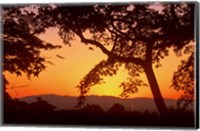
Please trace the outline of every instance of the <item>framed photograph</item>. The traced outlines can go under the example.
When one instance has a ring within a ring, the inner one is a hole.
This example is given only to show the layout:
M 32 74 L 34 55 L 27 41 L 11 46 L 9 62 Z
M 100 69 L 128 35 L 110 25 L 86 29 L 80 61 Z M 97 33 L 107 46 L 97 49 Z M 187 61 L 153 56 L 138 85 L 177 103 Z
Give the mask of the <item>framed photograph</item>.
M 195 2 L 155 2 L 150 2 L 108 3 L 94 3 L 60 4 L 56 3 L 42 4 L 1 4 L 1 43 L 2 57 L 1 61 L 2 75 L 2 119 L 3 125 L 10 126 L 78 126 L 89 127 L 93 126 L 102 127 L 138 128 L 181 129 L 195 129 L 199 128 L 199 32 L 199 3 Z

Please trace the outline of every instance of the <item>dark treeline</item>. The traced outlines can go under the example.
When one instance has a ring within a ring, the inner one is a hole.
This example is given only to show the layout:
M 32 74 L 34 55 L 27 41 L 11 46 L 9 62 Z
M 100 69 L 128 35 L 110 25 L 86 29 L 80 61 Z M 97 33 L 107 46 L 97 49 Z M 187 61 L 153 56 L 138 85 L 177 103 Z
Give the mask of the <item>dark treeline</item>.
M 55 111 L 56 107 L 41 99 L 42 98 L 37 98 L 36 101 L 29 104 L 25 102 L 20 101 L 16 99 L 14 100 L 12 99 L 5 101 L 4 114 L 4 124 L 21 125 L 29 124 L 31 125 L 36 124 L 40 124 L 62 125 L 66 126 L 67 125 L 88 125 L 95 126 L 93 125 L 106 126 L 149 126 L 153 127 L 156 126 L 163 127 L 167 126 L 176 127 L 194 127 L 194 112 L 192 111 L 186 110 L 182 108 L 178 109 L 172 109 L 174 108 L 169 109 L 170 115 L 166 118 L 162 118 L 155 112 L 149 112 L 147 109 L 145 112 L 131 111 L 126 111 L 122 105 L 118 104 L 113 104 L 108 111 L 104 111 L 99 105 L 86 105 L 80 109 L 64 110 L 56 110 Z

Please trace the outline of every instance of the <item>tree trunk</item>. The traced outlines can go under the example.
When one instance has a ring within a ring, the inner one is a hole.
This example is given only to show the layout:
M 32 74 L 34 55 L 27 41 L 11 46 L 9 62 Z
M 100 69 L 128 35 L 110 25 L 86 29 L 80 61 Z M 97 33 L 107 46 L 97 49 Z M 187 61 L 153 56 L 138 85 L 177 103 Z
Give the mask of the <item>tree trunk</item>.
M 160 91 L 155 75 L 151 64 L 146 64 L 148 65 L 145 65 L 144 69 L 149 83 L 154 99 L 156 105 L 161 117 L 166 117 L 168 115 L 168 111 L 163 98 Z

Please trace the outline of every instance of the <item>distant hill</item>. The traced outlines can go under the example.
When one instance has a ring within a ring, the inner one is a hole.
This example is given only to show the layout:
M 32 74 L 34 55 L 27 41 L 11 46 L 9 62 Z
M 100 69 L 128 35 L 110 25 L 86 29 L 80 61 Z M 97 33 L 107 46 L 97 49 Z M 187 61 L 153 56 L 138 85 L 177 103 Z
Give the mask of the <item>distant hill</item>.
M 110 96 L 90 96 L 86 97 L 86 103 L 89 104 L 96 104 L 100 106 L 105 111 L 109 109 L 113 104 L 118 103 L 124 106 L 127 111 L 138 111 L 142 112 L 146 110 L 151 111 L 157 111 L 156 106 L 153 99 L 149 98 L 135 98 L 121 99 L 116 97 Z M 51 104 L 57 107 L 58 111 L 59 110 L 73 109 L 76 105 L 78 101 L 77 98 L 78 97 L 68 96 L 62 96 L 51 94 L 47 95 L 44 95 L 30 96 L 22 98 L 20 100 L 25 102 L 30 103 L 37 100 L 36 99 L 37 97 L 41 97 L 42 99 L 47 101 Z M 165 99 L 166 105 L 169 107 L 174 106 L 172 107 L 176 107 L 176 100 L 170 99 Z

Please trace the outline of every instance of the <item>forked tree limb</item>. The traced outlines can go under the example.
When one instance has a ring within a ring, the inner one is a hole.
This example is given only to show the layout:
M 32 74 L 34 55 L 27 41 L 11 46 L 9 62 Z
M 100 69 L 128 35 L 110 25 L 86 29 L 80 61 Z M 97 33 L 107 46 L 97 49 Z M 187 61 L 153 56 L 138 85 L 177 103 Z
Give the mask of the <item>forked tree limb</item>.
M 127 63 L 132 62 L 130 63 L 135 63 L 135 64 L 143 66 L 144 64 L 144 60 L 143 60 L 139 58 L 131 57 L 127 58 L 129 57 L 124 57 L 117 55 L 110 51 L 104 46 L 99 42 L 95 40 L 85 38 L 85 37 L 82 33 L 81 31 L 76 31 L 75 33 L 78 35 L 81 40 L 81 42 L 89 44 L 94 45 L 101 49 L 102 52 L 108 56 L 113 58 L 119 61 L 125 62 Z

